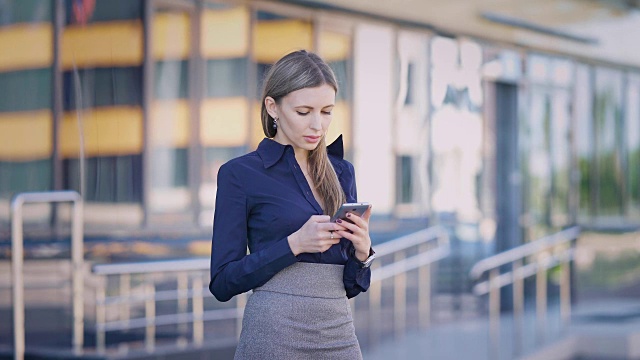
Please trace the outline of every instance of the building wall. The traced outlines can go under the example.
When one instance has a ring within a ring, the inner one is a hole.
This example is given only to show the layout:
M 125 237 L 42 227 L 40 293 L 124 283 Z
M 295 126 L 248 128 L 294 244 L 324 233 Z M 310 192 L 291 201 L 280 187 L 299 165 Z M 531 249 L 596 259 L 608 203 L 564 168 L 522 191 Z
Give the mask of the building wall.
M 303 48 L 319 52 L 335 70 L 340 86 L 328 141 L 344 134 L 347 158 L 355 163 L 360 200 L 373 203 L 376 215 L 389 218 L 437 218 L 443 213 L 474 229 L 464 234 L 469 240 L 492 239 L 496 224 L 495 199 L 500 189 L 495 186 L 495 130 L 491 107 L 496 104 L 495 94 L 486 89 L 496 82 L 514 83 L 518 90 L 518 140 L 519 172 L 512 180 L 521 183 L 523 208 L 519 218 L 526 241 L 576 222 L 609 226 L 640 225 L 640 69 L 595 58 L 575 57 L 570 51 L 550 53 L 518 43 L 495 43 L 456 33 L 444 36 L 422 27 L 338 11 L 275 3 L 189 2 L 161 1 L 97 0 L 84 25 L 71 1 L 1 1 L 0 34 L 0 225 L 8 230 L 10 198 L 17 192 L 75 188 L 86 197 L 87 231 L 113 232 L 113 228 L 180 231 L 185 228 L 208 229 L 213 217 L 217 170 L 227 160 L 253 150 L 263 136 L 259 120 L 259 93 L 262 79 L 270 64 L 289 51 Z M 52 213 L 46 205 L 29 212 L 29 222 L 47 224 Z M 64 220 L 68 213 L 57 213 Z

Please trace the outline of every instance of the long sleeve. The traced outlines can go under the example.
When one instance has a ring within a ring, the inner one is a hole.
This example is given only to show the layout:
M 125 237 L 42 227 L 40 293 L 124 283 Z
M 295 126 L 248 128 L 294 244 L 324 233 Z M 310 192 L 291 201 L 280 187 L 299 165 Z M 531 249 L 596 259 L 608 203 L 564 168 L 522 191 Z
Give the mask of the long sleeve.
M 343 276 L 343 280 L 348 299 L 354 297 L 361 292 L 366 292 L 370 286 L 371 270 L 370 268 L 361 268 L 359 262 L 351 255 L 353 252 L 353 246 L 350 242 L 347 251 L 348 259 L 345 265 Z M 357 202 L 357 191 L 355 177 L 355 172 L 352 164 L 346 161 L 343 162 L 348 166 L 345 170 L 352 176 L 343 184 L 348 202 Z
M 218 176 L 218 185 L 213 228 L 211 262 L 211 280 L 209 286 L 211 293 L 220 301 L 228 301 L 235 295 L 248 291 L 265 283 L 278 272 L 297 261 L 290 248 L 286 237 L 275 241 L 265 248 L 247 255 L 247 227 L 249 212 L 247 205 L 247 197 L 240 180 L 233 172 L 232 165 L 228 163 L 221 167 Z

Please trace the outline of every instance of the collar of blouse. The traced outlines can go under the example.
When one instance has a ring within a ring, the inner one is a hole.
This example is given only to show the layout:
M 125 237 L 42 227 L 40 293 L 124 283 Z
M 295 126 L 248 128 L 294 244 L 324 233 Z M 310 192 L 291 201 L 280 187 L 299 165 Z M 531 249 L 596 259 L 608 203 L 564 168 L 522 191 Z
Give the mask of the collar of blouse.
M 269 168 L 278 162 L 282 157 L 287 147 L 291 145 L 283 145 L 271 139 L 266 138 L 262 140 L 257 149 L 258 154 L 262 160 L 265 168 Z M 327 153 L 331 156 L 343 160 L 344 156 L 343 138 L 341 134 L 334 142 L 327 146 Z M 341 172 L 341 167 L 335 167 L 336 172 Z

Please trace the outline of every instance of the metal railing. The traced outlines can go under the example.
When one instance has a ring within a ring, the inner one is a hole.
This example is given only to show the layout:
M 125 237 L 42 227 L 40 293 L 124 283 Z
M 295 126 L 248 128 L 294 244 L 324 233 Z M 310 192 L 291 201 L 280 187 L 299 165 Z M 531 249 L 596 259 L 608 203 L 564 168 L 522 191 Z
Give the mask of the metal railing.
M 178 260 L 136 263 L 95 265 L 92 270 L 96 278 L 96 351 L 101 354 L 106 352 L 106 333 L 112 331 L 122 331 L 145 328 L 144 343 L 147 351 L 154 351 L 155 347 L 156 327 L 162 325 L 178 325 L 186 335 L 187 327 L 191 324 L 191 342 L 198 347 L 204 341 L 204 321 L 236 319 L 235 337 L 239 336 L 244 308 L 248 294 L 242 294 L 235 297 L 235 307 L 204 310 L 205 297 L 215 301 L 205 285 L 208 281 L 209 259 Z M 429 264 L 445 257 L 450 253 L 448 235 L 442 227 L 433 227 L 375 246 L 378 258 L 393 256 L 393 262 L 383 266 L 377 265 L 372 271 L 372 278 L 370 290 L 362 295 L 368 296 L 369 310 L 372 318 L 378 318 L 381 300 L 381 284 L 384 279 L 394 278 L 394 307 L 395 331 L 402 331 L 406 317 L 406 272 L 419 268 L 419 300 L 420 318 L 423 325 L 428 325 L 430 318 L 430 305 L 431 289 Z M 175 314 L 156 315 L 156 303 L 161 301 L 177 301 Z M 165 281 L 168 276 L 175 277 L 176 283 L 175 289 L 159 291 L 155 282 L 162 277 Z M 109 276 L 117 276 L 117 295 L 106 296 L 107 282 Z M 132 305 L 137 303 L 144 313 L 143 317 L 131 318 Z M 137 294 L 133 293 L 131 288 L 133 276 L 138 277 Z M 118 311 L 112 312 L 116 320 L 108 319 L 107 310 L 116 306 Z M 416 254 L 407 257 L 404 252 L 412 247 L 417 249 Z M 438 243 L 430 248 L 435 239 Z
M 409 271 L 418 269 L 418 320 L 420 327 L 425 328 L 431 323 L 431 272 L 430 265 L 448 256 L 451 252 L 448 232 L 442 227 L 434 226 L 396 239 L 376 246 L 377 264 L 375 261 L 372 272 L 370 289 L 367 293 L 369 306 L 369 322 L 375 324 L 380 318 L 382 291 L 382 281 L 393 277 L 394 300 L 393 305 L 394 332 L 398 337 L 406 326 L 407 281 L 406 276 Z M 381 265 L 382 261 L 385 256 L 393 256 L 393 261 L 385 265 Z M 407 257 L 406 250 L 417 247 L 417 254 Z M 374 341 L 377 334 L 374 328 L 371 334 Z M 431 245 L 436 240 L 435 246 Z
M 83 200 L 79 193 L 72 191 L 56 191 L 52 192 L 34 192 L 17 194 L 11 202 L 12 240 L 11 250 L 12 274 L 13 310 L 14 359 L 19 360 L 24 359 L 25 347 L 24 276 L 23 271 L 24 266 L 23 221 L 23 206 L 27 203 L 39 203 L 72 202 L 73 206 L 71 245 L 72 269 L 73 324 L 73 335 L 72 344 L 74 353 L 78 354 L 82 353 L 83 343 L 84 322 L 83 273 Z
M 547 315 L 547 270 L 555 266 L 560 266 L 560 314 L 562 322 L 565 326 L 569 323 L 571 311 L 571 278 L 569 263 L 573 258 L 574 252 L 574 242 L 580 234 L 580 228 L 576 226 L 545 237 L 484 259 L 475 264 L 470 271 L 470 277 L 474 280 L 479 280 L 484 274 L 488 273 L 488 280 L 477 283 L 473 289 L 474 293 L 479 296 L 489 294 L 490 329 L 490 340 L 489 355 L 491 359 L 499 359 L 500 310 L 501 306 L 500 289 L 513 283 L 513 312 L 515 324 L 515 338 L 514 355 L 519 355 L 522 350 L 524 303 L 524 279 L 536 275 L 536 338 L 540 343 L 544 338 Z M 511 270 L 501 273 L 500 267 L 511 265 Z M 525 265 L 526 260 L 530 261 Z

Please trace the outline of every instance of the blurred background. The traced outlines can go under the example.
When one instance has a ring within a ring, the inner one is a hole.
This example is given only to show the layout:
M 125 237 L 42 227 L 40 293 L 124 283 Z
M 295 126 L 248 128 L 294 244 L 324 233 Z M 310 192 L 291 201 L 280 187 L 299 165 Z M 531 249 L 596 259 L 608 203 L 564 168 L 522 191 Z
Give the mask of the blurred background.
M 254 150 L 263 136 L 259 118 L 261 80 L 271 64 L 291 50 L 306 49 L 320 54 L 332 67 L 341 85 L 327 142 L 343 134 L 346 158 L 355 165 L 360 200 L 373 203 L 372 240 L 380 258 L 374 263 L 372 289 L 351 301 L 357 331 L 366 359 L 640 359 L 640 48 L 635 37 L 640 29 L 640 3 L 636 0 L 352 1 L 324 0 L 239 1 L 185 0 L 0 0 L 0 358 L 183 359 L 227 359 L 233 356 L 246 295 L 220 304 L 208 293 L 210 240 L 218 169 L 225 161 Z

